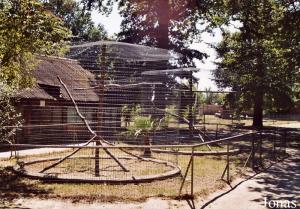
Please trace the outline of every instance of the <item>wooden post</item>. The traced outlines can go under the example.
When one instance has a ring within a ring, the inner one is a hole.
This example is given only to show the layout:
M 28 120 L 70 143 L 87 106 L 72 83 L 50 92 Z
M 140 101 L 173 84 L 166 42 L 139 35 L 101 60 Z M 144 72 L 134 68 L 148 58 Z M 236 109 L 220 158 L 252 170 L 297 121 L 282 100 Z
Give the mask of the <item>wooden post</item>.
M 230 166 L 229 168 L 230 165 L 229 156 L 229 140 L 227 143 L 227 182 L 230 183 L 230 172 L 229 174 L 230 170 Z
M 260 133 L 259 146 L 259 160 L 261 167 L 263 165 L 262 158 L 262 131 L 260 131 L 259 135 Z
M 191 197 L 194 198 L 194 194 L 193 196 L 194 192 L 194 147 L 192 147 L 192 153 L 191 160 L 192 158 L 191 167 Z
M 253 132 L 252 137 L 252 152 L 251 159 L 252 159 L 251 162 L 252 160 L 251 166 L 254 171 L 255 163 L 255 136 Z
M 183 178 L 183 180 L 180 187 L 179 192 L 179 197 L 181 193 L 185 182 L 187 177 L 188 172 L 191 166 L 193 159 L 193 153 L 192 153 L 188 164 L 184 175 Z
M 227 141 L 227 145 L 226 160 L 226 166 L 222 174 L 221 179 L 223 180 L 226 172 L 227 175 L 226 180 L 229 185 L 230 181 L 230 169 L 229 171 L 230 167 L 230 161 L 229 154 L 230 156 L 229 149 L 229 141 Z
M 62 80 L 58 76 L 57 78 L 64 88 L 69 96 L 72 102 L 77 114 L 81 119 L 85 125 L 87 129 L 93 136 L 84 146 L 86 146 L 97 138 L 99 144 L 104 151 L 121 167 L 124 172 L 128 172 L 129 171 L 118 159 L 118 158 L 113 155 L 108 149 L 103 147 L 103 145 L 102 141 L 105 141 L 106 144 L 110 144 L 110 143 L 106 141 L 93 130 L 92 129 L 89 124 L 85 117 L 84 117 L 80 111 L 78 106 L 75 101 L 72 95 L 67 87 Z M 49 166 L 48 166 L 41 171 L 42 172 L 47 170 L 54 166 L 59 164 L 83 148 L 78 148 L 69 155 L 62 158 L 56 162 Z M 121 149 L 119 150 L 122 150 L 123 152 L 127 152 Z M 134 154 L 129 153 L 132 155 Z
M 275 131 L 275 134 L 273 140 L 273 159 L 276 159 L 276 137 L 277 131 Z
M 189 92 L 190 96 L 189 107 L 189 138 L 191 142 L 193 139 L 193 110 L 192 112 L 193 104 L 193 89 L 192 91 L 193 83 L 193 73 L 194 72 L 190 71 L 189 84 Z
M 218 140 L 218 123 L 216 126 L 215 139 L 216 140 Z
M 203 104 L 203 121 L 204 127 L 204 131 L 206 131 L 206 122 L 205 111 L 204 107 L 205 109 L 205 104 Z
M 288 130 L 284 129 L 283 143 L 283 151 L 285 155 L 286 153 L 287 139 L 287 131 Z
M 102 45 L 101 52 L 100 64 L 101 66 L 99 88 L 98 87 L 99 95 L 98 93 L 99 98 L 99 102 L 98 119 L 98 126 L 99 135 L 101 135 L 102 118 L 103 114 L 103 109 L 104 91 L 104 83 L 106 67 L 105 65 L 106 63 L 106 44 Z M 99 176 L 100 174 L 100 166 L 99 157 L 100 153 L 99 148 L 95 148 L 95 176 Z M 96 146 L 100 146 L 101 145 L 99 140 L 96 141 Z

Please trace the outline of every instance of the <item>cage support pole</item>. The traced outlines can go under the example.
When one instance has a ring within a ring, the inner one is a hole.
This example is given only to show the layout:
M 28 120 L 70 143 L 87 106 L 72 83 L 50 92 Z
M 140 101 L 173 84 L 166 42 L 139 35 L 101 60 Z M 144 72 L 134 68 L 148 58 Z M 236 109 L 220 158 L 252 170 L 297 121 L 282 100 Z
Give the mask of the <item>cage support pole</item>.
M 216 126 L 215 136 L 215 140 L 218 140 L 218 129 L 219 131 L 218 127 L 218 123 Z
M 104 88 L 104 81 L 105 63 L 106 45 L 104 44 L 101 48 L 101 55 L 100 62 L 101 66 L 100 79 L 100 85 L 97 86 L 97 88 L 99 92 L 98 94 L 99 98 L 99 107 L 98 105 L 99 110 L 97 114 L 98 125 L 99 133 L 101 133 L 102 119 L 103 114 L 101 110 L 103 110 L 103 106 Z M 99 176 L 100 174 L 100 165 L 99 158 L 100 152 L 99 148 L 95 148 L 95 176 Z M 98 139 L 96 142 L 96 146 L 99 146 L 101 142 Z
M 191 158 L 192 162 L 191 163 L 191 197 L 194 198 L 194 147 L 192 147 L 192 151 Z
M 205 106 L 203 102 L 203 126 L 204 124 L 203 128 L 204 126 L 204 131 L 206 131 L 206 121 L 205 110 Z
M 256 161 L 255 158 L 255 150 L 256 152 L 255 147 L 255 136 L 256 135 L 252 134 L 252 153 L 251 160 L 252 158 L 251 163 L 252 169 L 254 170 L 256 162 L 254 161 Z
M 262 135 L 262 131 L 260 131 L 259 136 L 260 136 L 259 141 L 259 160 L 260 166 L 263 166 L 262 154 L 262 150 L 263 144 L 262 146 L 263 142 Z
M 273 154 L 272 152 L 273 156 L 273 159 L 276 159 L 276 135 L 277 133 L 275 129 L 275 135 L 273 139 Z
M 230 180 L 230 160 L 229 157 L 230 159 L 229 146 L 229 140 L 227 143 L 227 181 L 229 184 Z
M 283 141 L 283 150 L 284 154 L 286 154 L 287 140 L 287 131 L 288 130 L 284 129 L 284 134 L 283 138 L 284 136 Z
M 255 155 L 255 151 L 254 148 L 255 150 L 254 145 L 254 132 L 252 135 L 251 150 L 251 151 L 248 157 L 247 158 L 246 162 L 244 163 L 243 168 L 245 168 L 248 163 L 251 157 L 253 162 L 253 159 Z M 253 169 L 253 164 L 252 167 Z
M 193 115 L 192 111 L 193 105 L 193 94 L 192 89 L 193 85 L 192 80 L 193 82 L 193 75 L 191 70 L 189 77 L 189 95 L 190 99 L 189 104 L 189 138 L 191 142 L 193 139 Z
M 222 174 L 221 179 L 223 180 L 226 172 L 227 176 L 226 180 L 229 185 L 230 181 L 230 160 L 229 156 L 230 158 L 229 147 L 229 140 L 227 143 L 227 147 L 226 162 L 226 166 Z
M 179 192 L 179 196 L 181 194 L 183 187 L 187 177 L 187 175 L 193 160 L 193 155 L 192 153 L 188 164 L 187 167 L 186 171 L 184 175 L 183 180 L 180 187 Z
M 124 153 L 137 158 L 137 159 L 145 161 L 150 161 L 148 159 L 144 158 L 130 152 L 125 150 L 126 149 L 120 148 L 118 149 L 123 152 L 124 152 Z M 111 146 L 116 146 L 112 143 L 108 142 L 108 141 L 103 139 L 102 141 L 107 144 Z
M 73 97 L 66 86 L 58 76 L 59 82 L 63 85 L 72 101 L 78 115 L 83 121 L 85 125 L 88 129 L 94 136 L 98 136 L 100 138 L 90 127 L 85 118 L 80 112 L 78 107 Z M 120 166 L 124 171 L 128 172 L 129 170 L 116 158 L 110 152 L 106 153 L 113 158 Z M 143 160 L 147 161 L 147 159 L 141 157 L 127 151 L 121 148 L 120 149 L 120 150 L 127 154 L 137 158 L 141 160 Z M 99 150 L 99 148 L 97 148 L 96 147 L 95 154 L 96 159 L 99 158 L 99 151 L 97 153 L 97 149 Z M 101 138 L 100 140 L 106 143 L 106 144 L 113 145 L 113 144 Z M 103 146 L 103 143 L 102 143 L 97 140 L 96 142 L 96 146 L 97 144 Z M 93 140 L 91 140 L 87 143 L 84 145 L 87 145 L 95 139 L 93 136 Z M 78 148 L 78 149 L 74 154 L 83 148 Z M 68 158 L 68 157 L 61 161 L 62 162 Z M 109 150 L 105 149 L 103 149 L 107 152 Z M 73 155 L 73 154 L 69 156 L 69 157 Z M 99 167 L 98 165 L 97 167 Z
M 252 155 L 253 151 L 251 148 L 251 151 L 245 162 L 243 166 L 243 168 L 245 168 L 249 161 Z
M 90 133 L 99 137 L 99 139 L 100 145 L 104 147 L 102 142 L 101 141 L 101 137 L 97 135 L 97 133 L 91 129 L 91 128 L 84 116 L 81 114 L 79 109 L 73 97 L 65 83 L 58 77 L 59 82 L 62 84 L 66 91 L 69 96 L 70 97 L 74 107 L 78 115 L 84 123 Z M 119 161 L 117 157 L 114 156 L 108 149 L 104 148 L 103 149 L 109 156 L 113 158 L 116 162 L 125 172 L 129 172 L 129 170 Z

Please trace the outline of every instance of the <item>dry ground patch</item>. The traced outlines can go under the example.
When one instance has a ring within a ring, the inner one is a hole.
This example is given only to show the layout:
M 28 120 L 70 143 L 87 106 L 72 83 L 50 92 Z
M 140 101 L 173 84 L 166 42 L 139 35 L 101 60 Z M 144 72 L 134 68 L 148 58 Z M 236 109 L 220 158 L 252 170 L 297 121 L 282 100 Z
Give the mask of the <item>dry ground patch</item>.
M 114 185 L 82 183 L 52 183 L 24 178 L 14 172 L 6 166 L 14 165 L 15 161 L 2 160 L 0 163 L 1 168 L 0 173 L 0 179 L 1 183 L 0 190 L 2 199 L 7 200 L 15 199 L 21 197 L 55 198 L 70 199 L 74 201 L 105 201 L 109 202 L 114 201 L 140 201 L 145 199 L 151 197 L 178 198 L 178 193 L 182 180 L 181 176 L 170 179 L 148 183 L 120 185 Z M 225 182 L 219 179 L 225 167 L 226 162 L 224 157 L 195 157 L 194 162 L 194 191 L 196 196 L 204 196 L 225 186 Z M 190 157 L 188 156 L 175 156 L 171 157 L 167 154 L 154 154 L 155 158 L 167 160 L 177 163 L 181 167 L 183 175 L 186 170 Z M 235 177 L 239 175 L 238 168 L 243 160 L 235 156 L 230 167 L 230 173 Z M 190 193 L 191 179 L 191 173 L 189 172 L 182 194 L 183 195 Z M 47 157 L 47 154 L 37 156 L 29 157 L 32 161 L 33 158 Z M 80 167 L 80 162 L 75 162 L 74 166 Z M 66 153 L 56 153 L 57 156 L 62 156 Z M 146 168 L 140 172 L 149 172 Z M 134 166 L 140 166 L 138 163 Z M 159 171 L 150 171 L 152 172 L 160 172 Z

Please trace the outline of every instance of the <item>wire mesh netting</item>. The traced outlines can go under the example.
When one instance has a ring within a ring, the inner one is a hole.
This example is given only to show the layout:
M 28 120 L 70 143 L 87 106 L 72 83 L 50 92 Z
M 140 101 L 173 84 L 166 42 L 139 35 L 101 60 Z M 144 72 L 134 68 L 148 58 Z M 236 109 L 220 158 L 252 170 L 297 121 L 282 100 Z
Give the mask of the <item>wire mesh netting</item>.
M 72 191 L 83 190 L 79 192 L 95 191 L 106 197 L 116 195 L 119 199 L 125 192 L 134 197 L 147 197 L 155 195 L 176 196 L 179 190 L 183 193 L 201 193 L 225 186 L 219 180 L 227 162 L 228 156 L 232 156 L 233 165 L 226 170 L 238 174 L 238 167 L 242 168 L 247 164 L 254 149 L 248 130 L 241 131 L 238 126 L 248 122 L 245 114 L 243 119 L 232 110 L 223 110 L 218 104 L 205 104 L 200 100 L 199 91 L 195 90 L 193 85 L 195 68 L 180 68 L 180 55 L 160 49 L 108 42 L 99 42 L 72 47 L 68 56 L 77 60 L 52 57 L 39 57 L 40 62 L 33 73 L 38 84 L 33 88 L 19 93 L 16 102 L 16 107 L 23 117 L 23 124 L 19 127 L 5 127 L 0 130 L 4 132 L 16 131 L 10 136 L 13 143 L 9 148 L 18 149 L 28 149 L 18 151 L 17 165 L 14 169 L 23 175 L 50 181 L 65 182 L 106 183 L 91 185 L 70 185 Z M 267 152 L 276 150 L 274 138 L 265 137 L 262 150 Z M 230 143 L 228 149 L 226 139 L 224 142 L 195 146 L 200 143 L 221 139 L 235 137 L 235 142 Z M 118 189 L 113 185 L 105 185 L 109 183 L 118 184 Z M 120 186 L 131 183 L 128 187 Z M 285 147 L 281 144 L 276 147 Z M 284 138 L 282 133 L 279 138 Z M 206 94 L 205 99 L 210 98 Z

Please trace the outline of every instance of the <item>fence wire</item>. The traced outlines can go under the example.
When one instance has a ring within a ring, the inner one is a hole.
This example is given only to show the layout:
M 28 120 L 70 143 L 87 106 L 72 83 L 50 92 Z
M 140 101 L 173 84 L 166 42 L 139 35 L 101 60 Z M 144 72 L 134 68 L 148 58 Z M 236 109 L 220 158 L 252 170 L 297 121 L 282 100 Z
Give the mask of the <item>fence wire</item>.
M 32 89 L 20 92 L 15 103 L 17 110 L 22 114 L 23 124 L 19 127 L 1 127 L 1 136 L 11 132 L 9 140 L 13 143 L 1 149 L 9 148 L 14 152 L 17 159 L 14 169 L 22 175 L 32 178 L 40 179 L 47 182 L 68 183 L 64 186 L 48 186 L 57 191 L 75 195 L 92 194 L 101 199 L 115 198 L 120 199 L 124 197 L 141 198 L 156 196 L 176 197 L 179 195 L 191 197 L 208 193 L 224 186 L 222 179 L 230 182 L 250 167 L 255 170 L 267 166 L 279 157 L 284 157 L 286 146 L 297 146 L 298 132 L 280 130 L 269 132 L 252 132 L 240 129 L 243 125 L 249 125 L 249 120 L 246 115 L 238 114 L 233 110 L 226 109 L 216 104 L 205 104 L 200 95 L 193 85 L 193 73 L 198 69 L 188 68 L 176 68 L 168 61 L 159 58 L 162 52 L 145 60 L 120 57 L 120 52 L 114 46 L 104 45 L 97 47 L 87 45 L 75 48 L 71 57 L 78 59 L 78 62 L 66 59 L 41 57 L 41 63 L 34 73 L 37 78 L 37 85 Z M 209 95 L 203 95 L 205 100 Z

